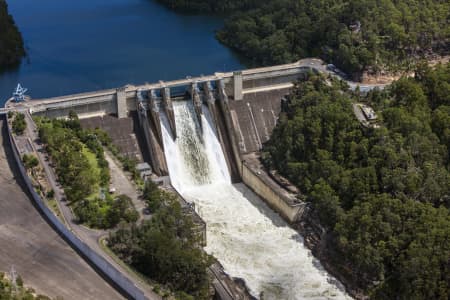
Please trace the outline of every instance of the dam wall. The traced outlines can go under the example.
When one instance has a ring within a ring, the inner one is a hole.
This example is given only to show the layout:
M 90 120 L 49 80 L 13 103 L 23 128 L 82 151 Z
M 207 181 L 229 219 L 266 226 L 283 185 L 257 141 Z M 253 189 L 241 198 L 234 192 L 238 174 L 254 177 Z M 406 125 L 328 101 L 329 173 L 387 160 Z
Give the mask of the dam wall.
M 132 112 L 137 111 L 138 119 L 149 154 L 151 166 L 157 175 L 168 175 L 168 169 L 164 154 L 164 146 L 162 142 L 160 114 L 163 113 L 167 117 L 173 137 L 177 137 L 177 130 L 173 114 L 173 101 L 185 100 L 188 94 L 194 105 L 198 119 L 202 117 L 202 105 L 207 105 L 212 117 L 226 160 L 233 182 L 244 182 L 290 222 L 294 222 L 302 210 L 296 205 L 291 205 L 288 199 L 273 186 L 269 185 L 244 163 L 244 155 L 260 151 L 269 138 L 277 122 L 281 107 L 281 99 L 287 94 L 295 82 L 309 72 L 319 72 L 311 65 L 319 63 L 315 59 L 291 64 L 223 73 L 216 73 L 212 75 L 136 86 L 129 85 L 116 89 L 31 101 L 27 102 L 30 112 L 34 114 L 43 115 L 54 118 L 67 116 L 73 109 L 81 119 L 107 115 L 116 115 L 119 119 L 127 117 Z
M 310 65 L 315 64 L 309 60 L 294 63 L 270 67 L 250 69 L 234 72 L 216 73 L 213 75 L 190 78 L 165 82 L 161 81 L 157 83 L 140 85 L 128 85 L 119 88 L 64 96 L 45 99 L 38 99 L 28 102 L 26 106 L 32 114 L 44 115 L 50 117 L 66 117 L 71 110 L 76 112 L 82 118 L 109 114 L 113 114 L 121 118 L 126 117 L 129 112 L 137 110 L 136 100 L 138 92 L 155 90 L 159 92 L 162 96 L 169 95 L 169 101 L 171 90 L 183 88 L 188 89 L 195 85 L 200 85 L 206 82 L 215 82 L 219 80 L 223 82 L 226 94 L 232 99 L 237 100 L 242 100 L 245 93 L 254 88 L 276 87 L 278 85 L 282 85 L 291 84 L 304 74 L 316 70 Z M 316 66 L 322 63 L 315 62 Z
M 35 190 L 22 162 L 12 131 L 8 122 L 7 123 L 8 133 L 14 156 L 16 162 L 20 173 L 25 183 L 25 186 L 29 192 L 33 201 L 44 216 L 45 218 L 62 237 L 71 244 L 74 249 L 79 253 L 102 274 L 123 293 L 130 299 L 137 299 L 141 300 L 148 299 L 142 290 L 137 286 L 114 266 L 85 243 L 76 236 L 71 230 L 66 227 L 44 202 Z

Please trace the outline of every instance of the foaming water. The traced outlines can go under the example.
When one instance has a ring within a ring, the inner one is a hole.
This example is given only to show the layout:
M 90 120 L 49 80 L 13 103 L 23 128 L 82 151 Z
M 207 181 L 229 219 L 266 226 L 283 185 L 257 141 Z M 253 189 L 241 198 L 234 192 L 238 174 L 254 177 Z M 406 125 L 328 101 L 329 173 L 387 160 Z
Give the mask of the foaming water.
M 195 203 L 199 214 L 207 224 L 207 246 L 205 250 L 217 258 L 232 277 L 243 278 L 254 297 L 264 295 L 264 299 L 351 299 L 342 290 L 341 285 L 324 271 L 320 264 L 305 247 L 301 236 L 287 225 L 280 217 L 271 210 L 252 192 L 242 184 L 232 185 L 223 153 L 208 111 L 205 106 L 201 132 L 192 104 L 188 102 L 174 102 L 174 108 L 178 138 L 173 141 L 166 118 L 162 118 L 163 137 L 167 162 L 173 186 L 188 200 Z

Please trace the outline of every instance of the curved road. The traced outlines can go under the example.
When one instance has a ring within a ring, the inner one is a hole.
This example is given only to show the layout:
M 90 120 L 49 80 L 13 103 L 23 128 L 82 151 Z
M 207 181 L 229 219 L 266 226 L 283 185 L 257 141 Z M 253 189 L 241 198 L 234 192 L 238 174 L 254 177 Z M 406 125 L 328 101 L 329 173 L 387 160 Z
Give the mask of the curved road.
M 45 221 L 39 213 L 21 187 L 22 183 L 16 167 L 6 130 L 5 122 L 2 117 L 0 121 L 1 134 L 0 139 L 0 243 L 0 271 L 8 272 L 13 264 L 16 271 L 25 281 L 25 285 L 33 288 L 38 292 L 54 298 L 60 296 L 66 299 L 123 299 L 123 297 L 87 264 Z

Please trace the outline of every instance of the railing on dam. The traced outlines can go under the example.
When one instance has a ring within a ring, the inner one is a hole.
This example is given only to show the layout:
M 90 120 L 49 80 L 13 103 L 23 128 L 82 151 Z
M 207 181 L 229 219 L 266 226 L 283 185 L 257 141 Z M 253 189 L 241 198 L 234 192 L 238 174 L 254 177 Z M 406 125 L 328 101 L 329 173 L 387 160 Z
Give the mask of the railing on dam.
M 225 80 L 226 83 L 234 76 L 235 72 L 218 72 L 213 75 L 209 75 L 196 77 L 189 77 L 182 79 L 167 81 L 161 81 L 157 83 L 151 83 L 140 85 L 126 85 L 125 90 L 128 96 L 135 93 L 139 90 L 159 90 L 165 88 L 173 88 L 185 86 L 189 86 L 195 83 L 212 82 L 219 80 Z M 311 67 L 309 64 L 308 65 L 301 61 L 294 63 L 261 68 L 248 69 L 241 72 L 243 80 L 253 80 L 258 78 L 282 76 L 303 72 Z M 39 99 L 33 100 L 33 106 L 37 106 L 51 104 L 53 107 L 56 103 L 87 100 L 91 98 L 104 99 L 114 96 L 118 90 L 114 89 L 106 89 L 106 90 L 62 96 L 44 99 Z
M 242 100 L 244 94 L 265 91 L 265 88 L 270 89 L 280 89 L 285 88 L 287 83 L 291 83 L 297 80 L 302 74 L 313 71 L 328 74 L 339 77 L 327 68 L 323 61 L 316 59 L 304 59 L 295 63 L 259 68 L 249 69 L 236 72 L 218 72 L 212 75 L 193 77 L 169 81 L 160 81 L 156 83 L 148 83 L 141 85 L 127 85 L 124 87 L 116 89 L 111 89 L 43 99 L 37 99 L 26 103 L 25 107 L 30 109 L 30 113 L 45 113 L 48 111 L 61 111 L 61 116 L 67 114 L 69 110 L 74 109 L 78 107 L 85 106 L 85 110 L 91 110 L 93 105 L 101 105 L 102 107 L 92 108 L 103 114 L 117 114 L 119 118 L 124 116 L 128 111 L 138 109 L 132 100 L 136 100 L 136 94 L 140 91 L 159 91 L 166 89 L 179 90 L 186 86 L 188 91 L 192 85 L 200 85 L 206 82 L 214 83 L 219 81 L 223 82 L 227 91 L 228 95 L 232 96 L 234 100 Z M 355 88 L 359 86 L 361 90 L 365 91 L 377 86 L 382 87 L 381 85 L 363 85 L 353 82 L 347 82 L 351 88 Z M 1 110 L 0 114 L 5 114 L 8 110 Z M 21 104 L 18 104 L 14 110 L 18 110 Z M 49 115 L 54 116 L 50 112 Z

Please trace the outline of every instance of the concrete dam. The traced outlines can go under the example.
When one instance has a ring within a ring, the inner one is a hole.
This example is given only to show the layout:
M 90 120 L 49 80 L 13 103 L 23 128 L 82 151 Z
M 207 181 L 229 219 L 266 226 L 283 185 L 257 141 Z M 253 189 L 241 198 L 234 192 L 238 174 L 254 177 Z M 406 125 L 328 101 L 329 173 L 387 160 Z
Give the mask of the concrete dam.
M 349 299 L 341 284 L 326 272 L 303 243 L 303 238 L 288 225 L 301 219 L 305 204 L 295 194 L 279 184 L 276 179 L 268 175 L 258 163 L 257 156 L 276 124 L 281 108 L 282 99 L 293 86 L 293 82 L 304 76 L 308 72 L 321 72 L 323 64 L 317 60 L 305 60 L 293 64 L 228 73 L 219 73 L 209 76 L 143 85 L 49 99 L 35 100 L 20 104 L 15 109 L 26 109 L 35 114 L 51 117 L 66 117 L 70 111 L 75 111 L 86 125 L 94 119 L 99 121 L 92 124 L 103 124 L 113 116 L 117 122 L 128 119 L 139 131 L 140 146 L 143 160 L 148 160 L 156 174 L 170 177 L 171 185 L 188 201 L 195 204 L 196 210 L 207 224 L 207 245 L 205 250 L 216 257 L 230 276 L 242 279 L 254 297 L 264 299 Z M 130 130 L 122 135 L 125 140 L 131 134 Z

